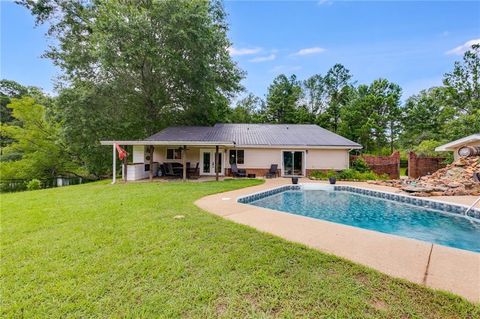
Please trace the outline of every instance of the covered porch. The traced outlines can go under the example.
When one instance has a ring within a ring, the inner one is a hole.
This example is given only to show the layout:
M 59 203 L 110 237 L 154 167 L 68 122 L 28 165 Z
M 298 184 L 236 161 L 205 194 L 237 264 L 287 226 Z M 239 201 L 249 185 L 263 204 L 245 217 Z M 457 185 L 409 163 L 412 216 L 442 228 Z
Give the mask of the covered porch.
M 124 148 L 127 146 L 132 146 L 132 152 L 122 160 L 121 171 L 122 180 L 126 181 L 133 181 L 158 178 L 177 178 L 185 181 L 188 179 L 197 179 L 200 177 L 209 177 L 218 180 L 226 174 L 227 152 L 227 148 L 234 147 L 234 143 L 207 143 L 191 142 L 187 143 L 183 142 L 139 141 L 101 141 L 101 145 L 112 145 L 112 183 L 116 183 L 117 171 L 117 146 Z

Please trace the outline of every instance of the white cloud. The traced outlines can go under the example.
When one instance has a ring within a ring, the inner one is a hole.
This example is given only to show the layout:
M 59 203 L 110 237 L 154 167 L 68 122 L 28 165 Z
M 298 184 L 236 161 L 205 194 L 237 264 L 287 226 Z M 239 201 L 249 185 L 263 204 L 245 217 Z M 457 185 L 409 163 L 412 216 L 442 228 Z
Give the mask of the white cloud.
M 250 55 L 258 53 L 261 51 L 261 48 L 240 48 L 230 47 L 226 50 L 228 50 L 231 56 L 237 56 Z
M 480 44 L 480 39 L 472 39 L 459 46 L 456 47 L 446 52 L 446 54 L 451 55 L 461 55 L 465 52 L 470 49 L 472 45 L 476 44 Z
M 302 49 L 295 53 L 293 55 L 300 56 L 310 55 L 322 53 L 326 51 L 326 49 L 319 47 L 313 47 L 311 48 L 306 48 Z
M 276 57 L 276 55 L 272 53 L 273 54 L 271 54 L 267 56 L 260 56 L 250 59 L 249 62 L 257 63 L 262 62 L 271 61 L 275 59 Z

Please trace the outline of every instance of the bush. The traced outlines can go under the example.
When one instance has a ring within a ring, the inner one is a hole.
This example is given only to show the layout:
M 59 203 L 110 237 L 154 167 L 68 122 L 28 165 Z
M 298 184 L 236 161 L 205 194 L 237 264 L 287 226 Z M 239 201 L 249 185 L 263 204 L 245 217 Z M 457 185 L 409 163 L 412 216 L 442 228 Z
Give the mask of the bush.
M 37 190 L 41 188 L 41 181 L 37 179 L 31 179 L 27 184 L 27 189 L 30 190 Z
M 351 168 L 359 172 L 368 172 L 372 170 L 370 168 L 364 159 L 360 157 L 357 157 L 352 163 Z
M 372 171 L 362 172 L 358 171 L 354 169 L 346 169 L 338 172 L 330 171 L 327 172 L 323 171 L 315 171 L 311 173 L 310 177 L 313 179 L 326 180 L 330 177 L 335 177 L 339 180 L 354 181 L 379 180 L 384 179 L 388 179 L 388 176 L 384 175 L 378 175 Z

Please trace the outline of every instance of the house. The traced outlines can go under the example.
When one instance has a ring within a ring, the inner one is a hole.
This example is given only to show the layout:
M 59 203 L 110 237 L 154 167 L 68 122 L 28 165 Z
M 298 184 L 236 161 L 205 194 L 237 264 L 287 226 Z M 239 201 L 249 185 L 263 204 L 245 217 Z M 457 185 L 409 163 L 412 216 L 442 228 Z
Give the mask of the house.
M 469 146 L 479 147 L 480 149 L 480 133 L 477 133 L 451 142 L 440 146 L 436 148 L 435 147 L 435 151 L 453 151 L 454 159 L 455 160 L 456 160 L 460 157 L 459 150 L 464 147 Z
M 307 176 L 314 170 L 341 170 L 349 167 L 349 150 L 362 148 L 360 145 L 332 132 L 315 125 L 273 124 L 217 124 L 212 127 L 194 126 L 169 127 L 143 140 L 137 141 L 100 141 L 104 145 L 113 145 L 113 155 L 115 161 L 115 145 L 133 145 L 133 164 L 127 166 L 127 180 L 133 180 L 147 178 L 151 169 L 155 175 L 159 163 L 182 163 L 185 177 L 185 168 L 188 162 L 191 167 L 199 166 L 199 174 L 221 176 L 230 174 L 231 164 L 236 164 L 239 169 L 243 169 L 252 176 L 264 176 L 272 164 L 277 164 L 281 176 Z M 153 147 L 153 157 L 149 154 Z

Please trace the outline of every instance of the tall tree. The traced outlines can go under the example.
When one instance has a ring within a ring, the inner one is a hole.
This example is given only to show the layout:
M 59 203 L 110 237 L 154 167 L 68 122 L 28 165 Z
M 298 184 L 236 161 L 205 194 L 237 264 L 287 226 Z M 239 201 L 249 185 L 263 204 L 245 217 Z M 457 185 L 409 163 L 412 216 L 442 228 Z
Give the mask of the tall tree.
M 266 120 L 271 123 L 297 123 L 297 110 L 302 97 L 302 90 L 300 82 L 299 82 L 294 74 L 288 78 L 284 73 L 275 78 L 273 82 L 268 89 L 265 114 L 266 116 Z
M 227 35 L 227 25 L 221 1 L 154 1 L 150 0 L 134 1 L 93 1 L 43 0 L 39 1 L 23 0 L 19 2 L 30 8 L 39 23 L 49 22 L 49 34 L 55 37 L 59 44 L 45 54 L 65 71 L 66 78 L 75 86 L 87 82 L 96 85 L 107 85 L 118 90 L 112 93 L 126 98 L 116 102 L 116 108 L 135 107 L 143 129 L 142 136 L 149 135 L 161 129 L 166 116 L 175 122 L 187 124 L 212 124 L 224 119 L 228 110 L 229 99 L 241 88 L 239 82 L 243 74 L 231 59 L 227 49 L 230 45 Z
M 353 81 L 351 81 L 352 77 L 349 70 L 340 64 L 336 64 L 331 68 L 329 70 L 323 80 L 324 83 L 328 101 L 328 106 L 326 110 L 326 114 L 320 119 L 320 123 L 323 124 L 336 133 L 339 127 L 341 110 L 349 101 L 352 94 Z
M 447 102 L 455 108 L 455 114 L 451 120 L 446 125 L 445 130 L 449 132 L 449 139 L 459 138 L 480 131 L 480 44 L 475 44 L 463 55 L 463 61 L 456 61 L 452 72 L 445 74 L 443 82 L 446 88 L 447 96 L 446 94 Z
M 263 121 L 263 112 L 265 108 L 265 104 L 263 100 L 250 92 L 248 95 L 241 99 L 237 102 L 235 107 L 231 111 L 229 115 L 229 122 L 234 123 L 259 123 Z
M 379 152 L 385 147 L 389 146 L 391 152 L 398 136 L 399 130 L 401 88 L 396 84 L 383 79 L 374 80 L 371 85 L 360 85 L 357 90 L 355 96 L 341 111 L 340 133 L 349 138 L 362 144 L 366 152 Z
M 324 113 L 327 107 L 326 95 L 327 91 L 325 85 L 325 80 L 321 74 L 316 74 L 303 81 L 304 98 L 306 107 L 310 113 L 316 116 L 320 115 Z
M 441 141 L 447 137 L 443 129 L 448 119 L 454 115 L 454 110 L 446 101 L 446 89 L 443 87 L 437 87 L 422 91 L 418 94 L 410 97 L 406 100 L 403 110 L 402 121 L 402 132 L 400 137 L 403 148 L 411 149 L 414 145 L 418 145 L 425 140 L 434 140 Z

